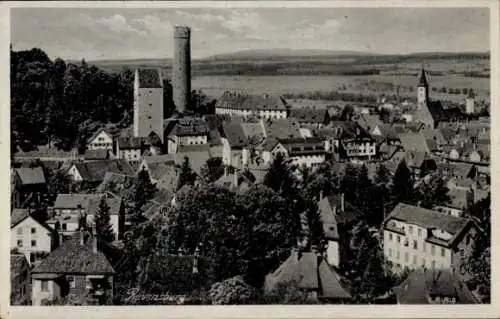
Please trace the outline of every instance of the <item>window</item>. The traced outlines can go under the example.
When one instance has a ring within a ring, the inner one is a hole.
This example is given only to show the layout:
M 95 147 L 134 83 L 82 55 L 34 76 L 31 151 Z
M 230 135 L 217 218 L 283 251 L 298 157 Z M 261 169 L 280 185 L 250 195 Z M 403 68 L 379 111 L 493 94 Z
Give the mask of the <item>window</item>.
M 419 237 L 421 237 L 422 233 L 422 229 L 418 228 L 417 231 Z
M 31 263 L 35 262 L 36 258 L 35 253 L 31 252 L 30 255 L 30 261 Z
M 400 243 L 400 237 L 398 234 L 397 237 L 396 235 L 397 243 Z
M 390 232 L 388 238 L 389 236 L 389 241 L 392 241 L 393 239 L 393 234 L 391 233 Z
M 431 255 L 434 256 L 435 254 L 435 246 L 431 244 Z
M 412 234 L 413 234 L 413 226 L 409 226 L 409 233 Z
M 400 253 L 398 250 L 396 253 L 396 259 L 398 259 L 399 261 L 400 257 Z
M 48 280 L 42 280 L 41 283 L 41 291 L 48 291 Z
M 441 256 L 444 257 L 446 256 L 446 251 L 444 247 L 442 247 L 441 250 Z
M 413 249 L 418 249 L 418 244 L 416 240 L 413 240 Z
M 417 256 L 415 255 L 413 255 L 413 264 L 416 265 L 417 265 Z
M 36 247 L 37 242 L 35 241 L 37 240 L 31 240 L 31 247 Z
M 62 230 L 65 231 L 67 230 L 67 225 L 68 224 L 64 223 L 62 225 Z
M 17 246 L 19 247 L 23 247 L 23 241 L 22 240 L 18 240 L 17 242 Z
M 17 233 L 18 235 L 22 235 L 22 228 L 20 227 L 18 228 L 17 229 Z
M 388 251 L 389 257 L 392 257 L 392 249 L 389 248 Z
M 68 283 L 70 288 L 75 288 L 76 284 L 75 286 L 75 280 L 74 276 L 69 276 L 67 277 Z
M 409 253 L 407 252 L 405 252 L 405 257 L 404 258 L 405 262 L 408 262 L 409 260 Z
M 150 108 L 152 105 L 152 103 L 149 103 Z
M 36 234 L 36 228 L 31 228 L 31 234 Z

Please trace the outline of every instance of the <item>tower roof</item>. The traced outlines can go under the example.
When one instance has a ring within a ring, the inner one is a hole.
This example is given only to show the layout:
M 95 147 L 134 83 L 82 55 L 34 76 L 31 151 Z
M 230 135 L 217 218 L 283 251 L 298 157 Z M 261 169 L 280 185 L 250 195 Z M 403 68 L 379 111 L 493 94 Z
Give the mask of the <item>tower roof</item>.
M 418 86 L 428 86 L 428 84 L 425 73 L 424 67 L 422 66 L 420 73 L 418 84 Z

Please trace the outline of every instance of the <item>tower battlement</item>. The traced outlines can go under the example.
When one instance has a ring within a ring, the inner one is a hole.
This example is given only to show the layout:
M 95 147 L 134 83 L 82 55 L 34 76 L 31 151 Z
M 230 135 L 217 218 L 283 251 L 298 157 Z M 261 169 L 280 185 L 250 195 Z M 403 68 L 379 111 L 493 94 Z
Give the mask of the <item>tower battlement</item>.
M 191 28 L 186 26 L 175 26 L 174 31 L 174 38 L 190 38 Z

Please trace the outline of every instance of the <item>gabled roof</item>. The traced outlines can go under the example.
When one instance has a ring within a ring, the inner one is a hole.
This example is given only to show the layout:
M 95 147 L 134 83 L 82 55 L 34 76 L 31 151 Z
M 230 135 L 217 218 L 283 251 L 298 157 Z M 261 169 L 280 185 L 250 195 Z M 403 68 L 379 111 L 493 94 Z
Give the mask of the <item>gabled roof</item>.
M 429 149 L 425 138 L 422 133 L 419 132 L 417 133 L 410 132 L 408 133 L 399 134 L 399 138 L 401 142 L 401 144 L 407 152 L 408 151 L 414 151 L 425 152 L 423 153 L 429 152 Z
M 369 132 L 370 132 L 378 125 L 379 125 L 383 124 L 378 115 L 364 114 L 360 114 L 356 120 L 356 124 L 357 123 L 365 130 Z
M 192 136 L 207 135 L 209 131 L 208 126 L 204 119 L 192 117 L 186 117 L 180 118 L 169 122 L 165 130 L 168 136 Z
M 94 150 L 86 150 L 84 155 L 84 159 L 87 160 L 104 160 L 109 158 L 109 151 L 104 149 L 96 149 Z
M 15 172 L 20 179 L 22 184 L 24 185 L 43 184 L 46 182 L 45 178 L 44 173 L 41 167 L 23 167 L 15 169 Z
M 80 233 L 65 241 L 56 249 L 51 253 L 46 258 L 42 260 L 40 264 L 32 270 L 32 275 L 45 273 L 60 274 L 106 274 L 111 275 L 115 273 L 115 271 L 110 262 L 101 251 L 102 248 L 98 244 L 98 251 L 94 252 L 92 248 L 92 239 L 87 236 L 87 238 L 82 246 L 79 237 Z
M 300 123 L 312 123 L 325 124 L 328 119 L 328 113 L 327 109 L 319 109 L 307 107 L 303 108 L 290 108 L 289 118 L 294 118 Z
M 222 95 L 216 102 L 216 108 L 228 108 L 232 109 L 253 110 L 288 110 L 290 106 L 286 103 L 285 99 L 280 96 L 272 94 L 249 94 L 237 92 L 231 92 L 225 91 Z
M 409 274 L 407 278 L 399 285 L 393 288 L 395 294 L 399 304 L 430 304 L 429 296 L 450 297 L 456 298 L 456 304 L 475 304 L 479 303 L 477 299 L 467 287 L 464 281 L 456 274 L 447 269 L 416 269 Z
M 276 271 L 266 277 L 266 289 L 271 290 L 279 284 L 295 281 L 300 288 L 307 290 L 313 290 L 318 292 L 318 298 L 339 299 L 351 299 L 350 293 L 342 286 L 340 277 L 333 269 L 329 267 L 324 258 L 312 252 L 303 252 L 301 253 L 294 251 L 288 259 L 280 265 Z
M 55 201 L 54 206 L 55 209 L 77 209 L 80 204 L 82 209 L 86 209 L 89 205 L 90 201 L 99 201 L 104 194 L 58 194 Z
M 123 204 L 123 202 L 121 198 L 106 198 L 106 203 L 110 209 L 109 211 L 110 215 L 115 215 L 119 214 L 121 205 Z M 93 198 L 89 198 L 87 209 L 87 213 L 91 215 L 95 215 L 98 212 L 101 199 Z
M 175 155 L 175 163 L 178 165 L 182 165 L 185 157 L 188 157 L 192 170 L 198 174 L 200 174 L 202 166 L 203 167 L 207 161 L 207 160 L 211 158 L 211 154 L 208 145 L 184 145 L 186 146 L 179 147 L 178 151 Z
M 117 159 L 113 160 L 99 160 L 87 162 L 73 163 L 84 181 L 93 182 L 102 182 L 106 173 L 110 172 L 133 176 L 134 174 L 134 170 L 128 161 L 121 159 Z
M 136 70 L 136 77 L 138 77 L 139 87 L 140 88 L 162 88 L 163 86 L 160 69 L 140 68 Z
M 100 133 L 104 131 L 112 140 L 113 136 L 113 135 L 107 132 L 104 128 L 101 128 L 97 130 L 92 136 L 87 139 L 87 143 L 91 143 L 93 140 L 97 138 Z
M 17 225 L 29 217 L 30 217 L 37 223 L 48 230 L 51 234 L 53 231 L 50 227 L 36 219 L 31 215 L 29 210 L 27 209 L 14 209 L 11 214 L 11 228 L 15 227 Z
M 420 226 L 420 227 L 428 229 L 440 229 L 452 235 L 452 238 L 447 243 L 448 245 L 452 245 L 456 238 L 462 234 L 466 228 L 471 222 L 469 219 L 457 217 L 446 214 L 440 212 L 402 203 L 399 203 L 393 210 L 387 218 L 385 222 L 385 227 L 388 227 L 388 223 L 393 219 Z
M 293 119 L 268 119 L 263 121 L 264 127 L 266 134 L 267 138 L 283 139 L 296 138 L 301 138 L 300 127 L 299 123 Z
M 355 122 L 351 121 L 333 121 L 332 124 L 332 128 L 338 132 L 337 137 L 344 139 L 368 139 L 373 140 L 370 134 L 363 129 L 360 125 Z
M 470 197 L 473 194 L 470 194 L 469 190 L 460 188 L 449 189 L 448 195 L 450 198 L 450 203 L 445 205 L 447 206 L 462 210 L 464 210 L 468 208 L 468 201 Z
M 244 131 L 240 122 L 234 121 L 223 125 L 222 129 L 223 135 L 227 140 L 231 148 L 242 148 L 248 144 L 248 140 L 245 135 Z

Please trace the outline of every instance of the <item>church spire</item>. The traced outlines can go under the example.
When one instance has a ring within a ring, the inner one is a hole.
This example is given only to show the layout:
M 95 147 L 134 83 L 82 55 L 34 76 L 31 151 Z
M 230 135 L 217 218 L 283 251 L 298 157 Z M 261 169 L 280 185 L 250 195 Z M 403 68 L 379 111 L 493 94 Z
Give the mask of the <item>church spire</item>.
M 423 63 L 422 62 L 421 69 L 418 84 L 419 87 L 427 87 L 428 85 L 428 83 L 426 78 L 425 71 Z

